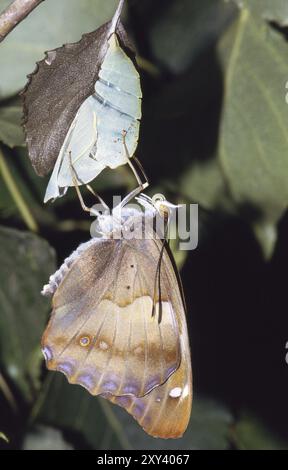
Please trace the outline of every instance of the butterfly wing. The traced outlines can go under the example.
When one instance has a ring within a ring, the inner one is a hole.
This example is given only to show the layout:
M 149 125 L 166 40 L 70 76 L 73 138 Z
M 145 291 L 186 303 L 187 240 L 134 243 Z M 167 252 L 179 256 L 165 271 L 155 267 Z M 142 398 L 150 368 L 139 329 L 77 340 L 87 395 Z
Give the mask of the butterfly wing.
M 161 298 L 159 292 L 155 298 L 156 306 L 153 316 L 154 283 L 159 257 L 159 246 L 151 240 L 115 240 L 109 239 L 90 244 L 73 263 L 54 294 L 52 316 L 42 340 L 42 346 L 49 369 L 62 371 L 71 383 L 77 383 L 88 389 L 93 395 L 109 393 L 118 396 L 128 395 L 138 397 L 144 396 L 156 387 L 165 382 L 178 368 L 180 363 L 180 351 L 179 328 L 177 320 L 177 310 L 182 306 L 180 297 L 174 295 L 175 286 L 165 265 L 161 273 Z
M 113 403 L 122 407 L 134 417 L 147 433 L 155 437 L 164 438 L 178 438 L 182 436 L 186 429 L 190 418 L 192 402 L 192 374 L 189 341 L 186 323 L 184 302 L 182 292 L 182 287 L 171 261 L 171 255 L 165 249 L 162 262 L 161 275 L 166 272 L 170 288 L 171 296 L 170 300 L 174 308 L 179 331 L 181 358 L 179 367 L 168 379 L 165 383 L 155 388 L 148 394 L 142 397 L 130 397 L 124 396 L 116 397 L 106 393 L 104 397 Z M 155 241 L 150 241 L 153 243 L 159 246 L 159 242 Z
M 192 378 L 189 345 L 185 338 L 181 339 L 181 361 L 180 366 L 168 379 L 164 384 L 157 387 L 148 394 L 142 397 L 136 397 L 124 396 L 116 397 L 110 394 L 105 394 L 104 397 L 113 403 L 125 408 L 137 421 L 147 433 L 155 437 L 162 438 L 180 438 L 186 430 L 190 418 L 192 401 Z

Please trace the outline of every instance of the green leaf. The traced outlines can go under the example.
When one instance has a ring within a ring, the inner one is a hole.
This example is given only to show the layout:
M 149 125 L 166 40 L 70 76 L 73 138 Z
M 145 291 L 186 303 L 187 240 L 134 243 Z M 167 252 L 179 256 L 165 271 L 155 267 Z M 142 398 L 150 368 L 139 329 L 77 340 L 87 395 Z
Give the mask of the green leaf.
M 234 444 L 238 449 L 243 450 L 288 450 L 288 444 L 284 442 L 281 438 L 274 435 L 273 436 L 271 432 L 267 430 L 265 426 L 255 418 L 248 415 L 243 415 L 233 428 L 232 431 L 232 440 Z
M 205 47 L 210 46 L 221 33 L 234 14 L 235 10 L 231 5 L 225 3 L 221 0 L 182 0 L 181 2 L 175 1 L 164 7 L 162 14 L 155 18 L 150 33 L 150 42 L 155 58 L 175 73 L 180 73 L 187 69 Z M 154 3 L 152 8 L 155 8 Z
M 179 243 L 179 239 L 170 239 L 169 242 L 169 246 L 172 252 L 177 268 L 180 272 L 186 260 L 188 255 L 188 251 L 186 250 L 180 250 Z
M 241 8 L 246 8 L 250 10 L 253 15 L 262 17 L 266 20 L 273 21 L 277 22 L 283 26 L 288 26 L 288 4 L 287 0 L 233 0 L 229 0 L 235 3 Z
M 50 0 L 42 3 L 23 21 L 11 32 L 1 44 L 0 53 L 1 72 L 0 95 L 0 99 L 13 95 L 22 89 L 26 82 L 26 75 L 32 71 L 35 67 L 35 62 L 42 59 L 44 51 L 52 49 L 64 43 L 78 41 L 83 33 L 88 32 L 95 29 L 106 21 L 110 20 L 118 4 L 118 0 L 81 0 L 81 3 L 77 0 Z M 12 0 L 0 0 L 0 10 L 2 11 Z
M 263 23 L 255 20 L 248 10 L 243 10 L 236 21 L 221 40 L 218 51 L 223 68 L 225 92 L 220 132 L 219 151 L 220 163 L 231 194 L 239 209 L 252 226 L 271 227 L 276 225 L 287 206 L 288 198 L 287 176 L 288 172 L 288 134 L 287 117 L 288 109 L 285 100 L 285 83 L 287 79 L 287 60 L 288 46 L 282 36 Z M 275 237 L 270 238 L 270 246 L 267 251 L 272 253 Z M 263 233 L 259 240 L 263 239 Z
M 32 413 L 32 419 L 39 423 L 43 423 L 55 426 L 61 429 L 68 429 L 80 433 L 90 447 L 97 449 L 110 449 L 110 450 L 122 448 L 127 449 L 132 448 L 128 440 L 126 434 L 117 418 L 111 410 L 112 406 L 102 398 L 93 397 L 86 391 L 78 385 L 74 386 L 69 385 L 65 377 L 59 374 L 49 373 L 37 402 Z
M 277 240 L 277 226 L 272 223 L 268 223 L 270 222 L 265 220 L 258 223 L 257 222 L 252 225 L 253 230 L 256 238 L 262 249 L 264 259 L 269 260 L 273 255 L 274 250 Z
M 36 219 L 44 219 L 46 223 L 49 221 L 51 209 L 49 208 L 44 208 L 42 202 L 47 181 L 38 177 L 35 173 L 28 158 L 27 149 L 23 147 L 19 147 L 12 152 L 5 148 L 5 160 L 14 181 L 19 191 L 32 213 Z M 2 218 L 18 215 L 20 216 L 18 208 L 4 180 L 2 173 L 0 171 L 0 209 Z
M 16 183 L 16 182 L 7 162 L 6 155 L 7 152 L 0 148 L 0 172 L 4 182 L 5 190 L 4 194 L 9 193 L 9 195 L 17 207 L 23 221 L 31 232 L 38 232 L 38 226 L 36 221 L 34 218 L 29 206 L 26 202 L 23 196 Z
M 22 450 L 73 450 L 72 446 L 67 443 L 63 437 L 62 433 L 60 431 L 44 426 L 38 426 L 29 431 L 26 435 L 22 446 Z
M 180 179 L 181 191 L 183 196 L 189 200 L 199 203 L 201 207 L 211 211 L 217 210 L 233 215 L 240 215 L 241 211 L 235 202 L 232 197 L 219 161 L 216 157 L 201 164 L 197 162 L 190 166 L 190 167 Z M 259 221 L 252 222 L 251 227 L 254 233 L 256 239 L 261 246 L 264 259 L 268 260 L 272 257 L 277 239 L 277 226 L 264 218 Z
M 3 143 L 12 148 L 16 146 L 25 146 L 25 138 L 23 130 L 21 125 L 22 113 L 22 108 L 15 106 L 11 106 L 7 107 L 0 107 L 0 139 Z
M 225 180 L 221 166 L 217 158 L 212 158 L 207 161 L 201 162 L 194 162 L 185 172 L 180 178 L 181 192 L 184 196 L 190 200 L 200 204 L 204 208 L 208 210 L 220 209 L 228 211 L 235 212 L 235 205 L 231 199 L 231 195 Z
M 224 449 L 229 446 L 228 436 L 232 418 L 228 410 L 213 401 L 195 398 L 190 425 L 183 438 L 175 440 L 165 440 L 153 438 L 147 435 L 130 415 L 118 406 L 111 404 L 101 397 L 93 397 L 85 390 L 79 386 L 68 384 L 67 380 L 61 374 L 49 373 L 48 377 L 38 402 L 34 408 L 33 417 L 39 423 L 44 423 L 55 426 L 61 429 L 71 429 L 79 432 L 93 449 L 115 449 L 119 448 L 152 449 Z
M 47 318 L 49 307 L 47 300 L 41 297 L 40 291 L 55 268 L 55 257 L 54 252 L 50 247 L 47 242 L 36 236 L 26 232 L 0 227 L 0 256 L 1 262 L 0 283 L 0 302 L 1 306 L 0 323 L 0 336 L 1 366 L 12 381 L 16 384 L 23 394 L 26 400 L 31 400 L 34 392 L 38 387 L 41 361 L 40 340 Z
M 4 433 L 0 432 L 0 439 L 3 439 L 5 442 L 9 443 L 9 441 L 7 437 Z

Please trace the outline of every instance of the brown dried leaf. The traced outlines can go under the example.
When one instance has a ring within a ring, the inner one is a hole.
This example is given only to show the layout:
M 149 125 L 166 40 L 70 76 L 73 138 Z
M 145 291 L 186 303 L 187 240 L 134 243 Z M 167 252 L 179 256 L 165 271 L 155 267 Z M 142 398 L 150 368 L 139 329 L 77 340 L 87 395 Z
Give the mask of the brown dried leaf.
M 124 2 L 120 0 L 117 11 L 113 19 L 93 32 L 83 35 L 80 41 L 72 44 L 67 44 L 59 48 L 46 52 L 45 58 L 37 64 L 35 71 L 29 76 L 29 80 L 22 94 L 24 101 L 24 126 L 30 159 L 37 174 L 43 176 L 52 170 L 66 135 L 78 109 L 86 98 L 94 92 L 94 85 L 97 80 L 100 68 L 108 48 L 107 41 L 111 33 L 111 25 L 115 18 L 119 18 Z M 129 56 L 134 60 L 135 56 L 133 50 L 123 26 L 119 20 L 115 30 L 121 45 Z

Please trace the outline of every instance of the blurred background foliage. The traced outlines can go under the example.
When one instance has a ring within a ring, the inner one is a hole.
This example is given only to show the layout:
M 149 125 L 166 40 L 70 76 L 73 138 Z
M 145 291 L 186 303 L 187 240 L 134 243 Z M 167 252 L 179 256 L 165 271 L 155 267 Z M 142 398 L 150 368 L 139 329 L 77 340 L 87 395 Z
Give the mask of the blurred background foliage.
M 125 25 L 136 46 L 144 96 L 141 136 L 137 153 L 151 180 L 150 193 L 162 191 L 172 202 L 199 203 L 199 245 L 195 251 L 183 253 L 174 248 L 176 259 L 179 263 L 188 305 L 188 317 L 193 361 L 195 397 L 191 422 L 184 437 L 176 441 L 163 441 L 148 437 L 128 414 L 100 398 L 93 398 L 81 387 L 68 385 L 64 377 L 45 370 L 40 352 L 40 338 L 49 315 L 50 303 L 39 295 L 41 288 L 55 268 L 78 244 L 88 239 L 90 220 L 82 210 L 72 189 L 66 197 L 46 206 L 42 202 L 48 178 L 38 178 L 30 165 L 21 125 L 22 107 L 18 94 L 26 82 L 26 75 L 34 70 L 36 61 L 42 59 L 45 51 L 65 43 L 79 40 L 83 33 L 93 30 L 112 17 L 117 0 L 46 0 L 0 44 L 0 54 L 0 318 L 0 447 L 31 449 L 282 449 L 288 447 L 288 366 L 285 361 L 288 326 L 287 308 L 288 224 L 287 208 L 288 198 L 288 108 L 285 100 L 288 72 L 288 1 L 281 0 L 129 0 L 124 16 Z M 126 166 L 113 171 L 107 169 L 93 185 L 111 203 L 113 193 L 126 193 L 135 183 Z M 0 0 L 1 11 L 11 1 Z M 90 196 L 86 194 L 87 203 L 92 203 Z

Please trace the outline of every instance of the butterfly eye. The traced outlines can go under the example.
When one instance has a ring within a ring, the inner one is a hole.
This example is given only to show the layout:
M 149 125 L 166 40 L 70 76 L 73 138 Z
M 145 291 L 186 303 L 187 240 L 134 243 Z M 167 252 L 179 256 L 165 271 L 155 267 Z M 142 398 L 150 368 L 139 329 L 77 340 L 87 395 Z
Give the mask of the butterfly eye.
M 84 336 L 80 338 L 79 342 L 81 346 L 85 347 L 89 346 L 89 345 L 91 341 L 90 337 L 86 336 Z

